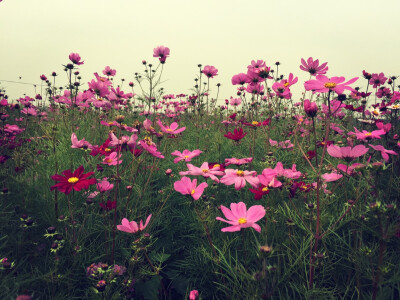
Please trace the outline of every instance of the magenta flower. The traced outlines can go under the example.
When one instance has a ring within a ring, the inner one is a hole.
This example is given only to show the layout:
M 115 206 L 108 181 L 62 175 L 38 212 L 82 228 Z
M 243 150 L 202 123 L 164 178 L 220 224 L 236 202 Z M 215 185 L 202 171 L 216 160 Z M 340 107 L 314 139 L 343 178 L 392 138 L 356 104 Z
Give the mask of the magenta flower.
M 82 140 L 78 140 L 76 134 L 74 133 L 72 133 L 71 137 L 71 141 L 72 145 L 71 148 L 75 148 L 77 149 L 82 148 L 86 149 L 91 147 L 92 145 L 87 141 L 86 141 L 84 137 Z
M 246 74 L 244 73 L 240 73 L 233 76 L 231 81 L 232 83 L 232 85 L 243 85 L 247 83 L 250 83 L 251 81 L 250 77 Z
M 357 128 L 353 128 L 355 129 L 355 132 L 348 132 L 348 135 L 354 135 L 356 136 L 358 140 L 364 140 L 377 139 L 381 139 L 381 135 L 382 135 L 386 134 L 384 130 L 383 129 L 377 130 L 375 130 L 371 132 L 364 130 L 363 129 L 361 133 Z
M 369 149 L 363 145 L 358 145 L 353 148 L 349 147 L 340 147 L 335 145 L 331 145 L 327 147 L 327 152 L 333 157 L 343 159 L 350 162 L 351 161 L 356 158 L 362 156 L 367 153 Z
M 322 75 L 326 74 L 327 70 L 328 72 L 327 62 L 326 62 L 321 65 L 319 65 L 319 60 L 317 59 L 314 61 L 312 57 L 310 57 L 307 59 L 307 63 L 302 57 L 301 62 L 300 69 L 304 71 L 308 72 L 312 75 L 310 76 Z
M 385 84 L 387 77 L 384 76 L 384 73 L 381 72 L 380 74 L 375 73 L 374 75 L 373 73 L 369 81 L 369 84 L 373 85 L 373 88 L 376 88 L 381 85 Z
M 318 108 L 316 103 L 315 102 L 311 102 L 309 99 L 305 99 L 307 100 L 304 100 L 304 110 L 309 117 L 315 117 L 318 111 Z
M 159 61 L 163 64 L 165 63 L 166 59 L 170 54 L 170 49 L 167 47 L 161 46 L 159 46 L 153 49 L 153 57 L 159 57 Z
M 219 179 L 215 176 L 219 176 L 224 175 L 224 171 L 220 171 L 220 167 L 218 166 L 214 166 L 210 169 L 208 162 L 204 162 L 201 166 L 200 168 L 195 166 L 191 164 L 187 164 L 189 171 L 181 172 L 178 173 L 181 175 L 192 175 L 196 176 L 200 175 L 206 178 L 210 178 L 215 181 L 219 183 Z
M 317 75 L 315 80 L 309 80 L 304 83 L 306 90 L 312 90 L 321 93 L 325 93 L 331 91 L 335 92 L 338 94 L 343 94 L 344 90 L 349 90 L 355 93 L 355 90 L 348 85 L 351 84 L 358 80 L 358 77 L 352 79 L 346 82 L 344 77 L 333 77 L 329 78 L 323 75 Z
M 150 154 L 155 157 L 162 158 L 163 160 L 164 156 L 158 150 L 156 146 L 151 143 L 150 144 L 144 140 L 140 140 L 139 143 L 142 148 Z
M 326 173 L 322 175 L 322 177 L 325 183 L 326 182 L 331 182 L 336 181 L 343 177 L 343 175 L 338 173 L 335 171 L 331 173 Z
M 235 133 L 229 132 L 223 136 L 229 139 L 231 139 L 238 142 L 239 141 L 247 135 L 247 132 L 243 132 L 243 130 L 242 128 L 236 129 L 235 127 L 234 132 Z
M 147 226 L 152 216 L 152 214 L 150 214 L 147 218 L 145 223 L 143 226 L 143 222 L 141 219 L 138 227 L 138 224 L 134 221 L 129 221 L 128 219 L 124 218 L 122 220 L 121 225 L 117 225 L 117 229 L 124 232 L 131 233 L 136 233 L 140 231 L 143 231 Z
M 247 182 L 254 187 L 258 186 L 259 182 L 258 178 L 256 176 L 256 171 L 245 171 L 234 169 L 226 169 L 225 171 L 226 175 L 223 176 L 220 180 L 220 182 L 226 185 L 235 185 L 235 190 L 239 190 L 245 186 Z
M 383 159 L 387 162 L 389 161 L 389 155 L 387 154 L 398 155 L 398 153 L 392 150 L 388 150 L 386 149 L 381 145 L 376 145 L 376 146 L 369 144 L 370 147 L 377 151 L 380 151 Z
M 355 163 L 353 164 L 348 166 L 343 164 L 339 164 L 337 165 L 337 169 L 338 169 L 344 173 L 349 175 L 350 176 L 356 175 L 356 169 L 358 169 L 364 167 L 364 165 L 360 163 Z
M 81 65 L 85 63 L 81 60 L 81 59 L 80 55 L 77 53 L 71 53 L 69 56 L 69 58 L 73 63 L 77 65 Z
M 112 69 L 108 66 L 107 65 L 103 71 L 102 71 L 104 75 L 109 76 L 115 76 L 116 74 L 116 70 L 114 69 Z
M 198 297 L 199 296 L 199 292 L 196 290 L 192 290 L 191 292 L 190 290 L 189 299 L 190 300 L 196 300 Z
M 218 69 L 217 69 L 213 66 L 206 65 L 201 72 L 207 76 L 209 78 L 214 78 L 214 76 L 216 76 L 218 72 Z
M 187 177 L 182 177 L 182 179 L 178 181 L 174 182 L 174 189 L 184 195 L 191 195 L 194 200 L 198 200 L 203 193 L 205 188 L 209 186 L 208 185 L 205 181 L 197 186 L 197 179 L 193 179 L 193 181 L 189 180 L 191 179 Z
M 239 231 L 243 228 L 253 227 L 257 232 L 261 232 L 261 227 L 255 223 L 265 216 L 266 212 L 263 206 L 259 205 L 255 205 L 251 207 L 247 210 L 245 203 L 241 202 L 237 203 L 231 203 L 229 209 L 221 204 L 221 209 L 224 215 L 228 220 L 218 217 L 215 219 L 229 224 L 233 226 L 226 227 L 221 229 L 222 232 L 232 232 Z
M 42 81 L 46 81 L 47 79 L 47 78 L 43 73 L 41 76 L 40 74 L 40 78 Z
M 117 152 L 113 152 L 108 156 L 107 156 L 104 158 L 102 163 L 110 166 L 114 165 L 118 165 L 122 163 L 122 160 L 118 160 L 121 158 L 122 154 L 119 154 L 119 157 Z
M 173 134 L 178 134 L 182 132 L 187 128 L 185 127 L 183 127 L 178 129 L 178 123 L 174 122 L 169 126 L 164 126 L 160 120 L 158 120 L 157 123 L 160 127 L 161 129 L 164 133 Z
M 235 165 L 240 165 L 247 164 L 253 161 L 253 158 L 251 157 L 247 158 L 241 158 L 243 159 L 231 158 L 225 159 L 225 166 L 228 166 L 232 164 Z
M 180 151 L 176 150 L 170 154 L 177 157 L 173 160 L 175 164 L 182 160 L 183 160 L 186 162 L 190 162 L 192 158 L 199 156 L 202 152 L 202 151 L 197 149 L 193 151 L 192 152 L 186 149 L 181 153 Z
M 69 169 L 62 172 L 63 176 L 57 174 L 50 176 L 54 181 L 58 181 L 58 183 L 50 187 L 50 191 L 56 189 L 63 193 L 68 194 L 73 190 L 77 191 L 81 191 L 83 189 L 88 189 L 90 185 L 96 184 L 96 179 L 92 178 L 88 179 L 95 172 L 89 172 L 84 175 L 84 168 L 82 165 L 73 172 Z

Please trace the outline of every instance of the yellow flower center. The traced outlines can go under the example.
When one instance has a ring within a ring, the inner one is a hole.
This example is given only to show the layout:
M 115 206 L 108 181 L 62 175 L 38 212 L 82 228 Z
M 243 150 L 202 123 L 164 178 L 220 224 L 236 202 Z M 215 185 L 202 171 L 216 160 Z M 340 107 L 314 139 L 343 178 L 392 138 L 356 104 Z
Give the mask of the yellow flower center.
M 212 167 L 215 168 L 220 168 L 220 164 L 216 164 Z
M 244 172 L 240 170 L 236 172 L 237 175 L 241 177 L 245 176 L 244 175 Z
M 269 190 L 269 188 L 267 187 L 265 187 L 261 190 L 264 192 L 268 192 Z
M 106 152 L 110 152 L 112 150 L 109 148 L 105 148 L 104 151 Z
M 112 159 L 108 158 L 104 161 L 107 163 L 111 163 L 112 161 Z
M 299 118 L 299 122 L 303 122 L 305 120 L 303 118 Z
M 108 122 L 109 125 L 113 125 L 113 122 Z
M 166 129 L 166 131 L 170 132 L 174 130 L 171 129 L 170 128 Z
M 187 155 L 184 156 L 185 160 L 186 159 L 190 157 Z
M 75 177 L 70 177 L 68 180 L 69 183 L 75 183 L 79 181 L 79 178 Z
M 374 110 L 372 113 L 377 116 L 379 116 L 379 114 L 380 114 L 378 110 Z
M 287 82 L 283 85 L 286 87 L 289 86 L 289 82 Z
M 192 189 L 191 194 L 192 196 L 195 192 L 195 189 Z
M 208 173 L 210 171 L 207 169 L 202 169 L 203 174 L 204 173 Z
M 332 82 L 326 82 L 324 85 L 325 87 L 331 89 L 329 88 L 334 88 L 338 85 L 336 83 Z
M 252 121 L 252 125 L 258 125 L 260 123 L 257 121 Z
M 373 134 L 371 132 L 367 132 L 366 134 L 365 132 L 365 136 L 371 136 Z
M 247 223 L 247 220 L 244 218 L 239 218 L 238 221 L 239 224 L 243 224 Z

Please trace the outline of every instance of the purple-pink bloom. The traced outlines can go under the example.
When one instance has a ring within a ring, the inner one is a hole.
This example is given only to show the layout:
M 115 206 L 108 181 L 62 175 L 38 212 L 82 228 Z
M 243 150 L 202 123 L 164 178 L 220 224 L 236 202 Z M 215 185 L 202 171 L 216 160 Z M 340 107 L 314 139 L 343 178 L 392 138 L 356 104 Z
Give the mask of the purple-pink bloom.
M 145 223 L 143 226 L 143 222 L 141 219 L 138 227 L 138 224 L 134 221 L 129 221 L 128 219 L 124 218 L 122 220 L 121 225 L 117 225 L 117 229 L 124 232 L 131 233 L 135 233 L 144 230 L 147 226 L 152 216 L 152 214 L 150 214 L 147 218 Z
M 382 135 L 386 134 L 385 130 L 381 129 L 379 130 L 375 130 L 371 132 L 364 130 L 363 129 L 361 133 L 357 128 L 353 128 L 355 129 L 355 132 L 348 132 L 348 135 L 354 135 L 356 136 L 358 140 L 364 140 L 377 139 L 381 139 L 381 135 Z
M 350 79 L 349 81 L 345 82 L 345 77 L 333 77 L 329 78 L 323 75 L 317 75 L 315 80 L 309 80 L 304 83 L 306 90 L 310 90 L 321 93 L 325 93 L 331 91 L 335 92 L 342 95 L 345 90 L 349 90 L 355 92 L 353 88 L 348 85 L 351 84 L 358 80 L 358 77 Z
M 163 64 L 165 63 L 166 59 L 170 54 L 170 49 L 167 47 L 161 46 L 159 46 L 153 49 L 153 57 L 159 57 L 159 61 Z
M 149 143 L 144 140 L 140 140 L 139 143 L 142 148 L 153 156 L 155 157 L 162 158 L 163 160 L 164 156 L 160 153 L 157 148 L 153 143 Z
M 243 85 L 247 83 L 250 83 L 251 81 L 250 77 L 246 74 L 244 73 L 240 73 L 233 76 L 231 81 L 232 83 L 232 85 Z
M 103 71 L 102 71 L 104 75 L 109 76 L 115 76 L 116 74 L 116 70 L 114 69 L 112 69 L 108 66 L 107 65 Z
M 336 181 L 343 177 L 343 175 L 338 173 L 335 171 L 331 172 L 333 173 L 326 173 L 322 175 L 322 177 L 325 183 L 326 182 L 331 182 Z
M 69 58 L 73 63 L 77 65 L 81 65 L 85 63 L 81 60 L 81 59 L 80 55 L 77 53 L 71 53 L 69 56 Z
M 340 147 L 335 145 L 331 145 L 327 147 L 327 152 L 333 157 L 343 159 L 347 161 L 351 161 L 356 158 L 362 156 L 367 153 L 369 149 L 363 145 L 358 145 L 353 148 L 349 147 Z
M 309 117 L 315 117 L 318 111 L 318 108 L 316 103 L 315 102 L 311 102 L 309 99 L 305 99 L 307 100 L 304 100 L 304 110 Z
M 104 158 L 102 163 L 110 166 L 114 165 L 118 165 L 122 163 L 122 159 L 121 161 L 120 159 L 122 155 L 123 154 L 119 154 L 119 157 L 117 152 L 113 152 L 108 156 L 107 156 Z
M 309 72 L 311 76 L 322 75 L 326 74 L 327 70 L 328 72 L 327 62 L 326 62 L 321 65 L 319 65 L 319 60 L 317 59 L 314 61 L 312 57 L 310 57 L 307 59 L 307 63 L 302 57 L 301 62 L 300 69 L 304 71 Z
M 240 190 L 242 188 L 246 185 L 246 181 L 251 185 L 256 188 L 259 183 L 259 181 L 256 175 L 256 171 L 245 171 L 234 169 L 226 169 L 225 171 L 226 175 L 223 176 L 220 180 L 220 182 L 226 185 L 233 185 L 234 183 L 236 190 Z
M 369 81 L 369 84 L 373 85 L 373 88 L 376 88 L 381 85 L 385 84 L 387 77 L 385 77 L 383 72 L 379 73 L 381 74 L 373 73 Z
M 217 69 L 213 66 L 206 65 L 201 72 L 207 76 L 208 78 L 212 78 L 217 75 L 218 71 L 218 69 Z
M 253 158 L 251 157 L 247 158 L 241 158 L 243 159 L 231 158 L 225 159 L 225 166 L 228 166 L 232 164 L 235 165 L 241 165 L 251 163 L 253 160 Z
M 82 140 L 78 140 L 76 134 L 74 133 L 72 133 L 71 137 L 71 141 L 72 145 L 71 148 L 82 148 L 86 149 L 91 147 L 92 145 L 87 141 L 86 141 L 84 137 Z
M 190 162 L 192 158 L 199 156 L 202 152 L 202 151 L 197 149 L 193 151 L 190 151 L 186 149 L 181 153 L 180 151 L 176 150 L 170 154 L 177 157 L 173 160 L 175 164 L 182 160 L 183 160 L 186 162 Z
M 97 188 L 99 192 L 103 193 L 109 190 L 113 189 L 114 185 L 115 184 L 111 184 L 107 179 L 109 178 L 103 178 L 102 180 L 98 180 L 97 184 Z
M 192 175 L 196 176 L 200 175 L 206 178 L 208 178 L 208 177 L 217 182 L 219 182 L 219 179 L 215 176 L 219 176 L 224 175 L 224 171 L 220 171 L 220 167 L 219 166 L 215 166 L 212 168 L 210 168 L 208 162 L 204 162 L 201 166 L 202 167 L 197 167 L 191 164 L 187 164 L 187 166 L 189 170 L 184 172 L 179 172 L 180 175 Z
M 265 216 L 266 212 L 263 206 L 257 205 L 252 206 L 247 210 L 245 203 L 241 202 L 237 203 L 231 203 L 229 209 L 221 204 L 221 209 L 224 215 L 228 220 L 218 217 L 215 219 L 229 224 L 233 226 L 226 227 L 221 229 L 222 232 L 232 232 L 239 231 L 243 228 L 253 227 L 257 232 L 261 232 L 261 227 L 255 223 Z
M 387 154 L 398 155 L 398 153 L 392 150 L 388 150 L 383 147 L 385 146 L 380 145 L 376 145 L 376 146 L 369 144 L 370 147 L 377 151 L 380 151 L 383 159 L 387 162 L 389 161 L 389 155 Z
M 197 186 L 197 179 L 193 179 L 193 181 L 189 180 L 191 179 L 187 177 L 182 177 L 181 180 L 174 182 L 174 189 L 184 195 L 190 195 L 194 200 L 198 200 L 203 193 L 205 188 L 209 186 L 208 185 L 205 181 Z
M 190 290 L 189 299 L 190 300 L 196 300 L 199 295 L 199 292 L 196 290 L 192 290 L 191 292 Z

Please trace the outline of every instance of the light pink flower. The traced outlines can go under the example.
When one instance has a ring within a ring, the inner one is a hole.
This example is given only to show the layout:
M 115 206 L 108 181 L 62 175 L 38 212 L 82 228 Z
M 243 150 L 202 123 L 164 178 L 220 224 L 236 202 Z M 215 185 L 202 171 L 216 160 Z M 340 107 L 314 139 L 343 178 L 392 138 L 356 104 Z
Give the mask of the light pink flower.
M 361 133 L 357 128 L 353 128 L 355 129 L 355 132 L 348 132 L 348 135 L 356 135 L 357 139 L 360 140 L 380 139 L 381 139 L 381 135 L 387 134 L 386 133 L 383 129 L 377 130 L 371 132 L 364 130 L 363 129 Z
M 364 165 L 360 163 L 355 163 L 349 166 L 342 164 L 338 164 L 337 169 L 338 169 L 344 173 L 348 174 L 350 176 L 356 175 L 357 174 L 355 170 L 359 168 L 365 167 L 364 166 Z
M 387 163 L 389 160 L 389 155 L 387 154 L 398 155 L 398 153 L 392 150 L 388 150 L 383 147 L 385 146 L 380 145 L 376 145 L 376 146 L 369 144 L 370 147 L 377 151 L 380 151 L 382 156 Z
M 86 141 L 84 137 L 82 140 L 78 140 L 76 134 L 74 133 L 72 133 L 71 137 L 71 141 L 72 145 L 71 148 L 84 148 L 86 149 L 91 147 L 92 145 L 87 141 Z
M 343 177 L 343 175 L 338 173 L 335 171 L 331 173 L 326 173 L 322 175 L 322 177 L 325 183 L 326 182 L 331 182 L 336 181 Z
M 209 168 L 209 166 L 208 162 L 204 162 L 199 169 L 198 167 L 197 167 L 191 164 L 187 164 L 189 171 L 181 172 L 178 173 L 181 175 L 192 175 L 196 176 L 200 175 L 206 178 L 210 178 L 215 181 L 219 183 L 219 179 L 215 175 L 219 176 L 224 175 L 224 171 L 220 171 L 220 167 L 218 166 L 212 167 L 214 168 Z
M 243 85 L 247 83 L 250 83 L 251 81 L 250 77 L 246 74 L 244 73 L 240 73 L 233 76 L 231 81 L 232 83 L 232 85 Z
M 154 143 L 150 144 L 148 143 L 144 140 L 140 140 L 139 143 L 141 147 L 153 156 L 155 157 L 162 158 L 163 160 L 164 156 L 158 150 Z
M 110 166 L 114 165 L 118 165 L 122 163 L 122 160 L 118 160 L 121 158 L 122 154 L 119 154 L 119 157 L 117 152 L 113 152 L 108 156 L 107 156 L 104 158 L 102 163 Z
M 169 126 L 164 126 L 160 120 L 158 120 L 157 123 L 160 127 L 161 129 L 164 133 L 173 134 L 178 134 L 182 132 L 186 129 L 186 127 L 182 127 L 178 129 L 178 123 L 174 122 Z
M 259 183 L 259 179 L 255 176 L 257 175 L 256 171 L 245 171 L 234 169 L 226 169 L 225 171 L 226 175 L 223 176 L 220 180 L 220 182 L 226 185 L 233 185 L 234 183 L 236 190 L 240 190 L 242 188 L 246 185 L 246 181 L 251 185 L 256 188 Z
M 204 191 L 205 188 L 209 186 L 208 185 L 205 181 L 197 186 L 197 179 L 193 179 L 193 181 L 189 180 L 191 179 L 187 177 L 182 177 L 182 179 L 178 181 L 174 182 L 174 189 L 184 195 L 191 195 L 194 200 L 198 200 Z
M 243 228 L 253 227 L 257 232 L 261 232 L 261 227 L 255 223 L 265 216 L 266 212 L 263 206 L 259 205 L 255 205 L 251 207 L 247 210 L 246 203 L 240 202 L 238 203 L 231 203 L 229 209 L 221 204 L 221 209 L 224 215 L 228 220 L 226 220 L 220 217 L 217 217 L 216 220 L 222 221 L 232 225 L 221 229 L 222 232 L 232 232 L 239 231 Z
M 103 178 L 102 180 L 98 180 L 97 184 L 97 188 L 99 192 L 103 193 L 109 190 L 113 189 L 114 185 L 107 181 L 108 178 Z
M 190 300 L 196 300 L 199 295 L 199 292 L 196 290 L 192 290 L 191 292 L 190 290 L 189 299 Z
M 240 165 L 247 164 L 253 161 L 253 158 L 251 157 L 247 158 L 243 158 L 241 159 L 233 158 L 229 158 L 225 159 L 225 166 L 228 166 L 232 164 L 235 165 Z
M 135 134 L 133 134 L 129 137 L 130 136 L 122 136 L 121 139 L 119 139 L 113 134 L 115 133 L 110 133 L 109 137 L 110 135 L 111 140 L 108 146 L 112 147 L 116 146 L 120 145 L 118 146 L 126 145 L 130 147 L 134 147 L 136 146 L 136 142 L 138 138 L 139 137 Z
M 333 77 L 329 78 L 323 75 L 317 75 L 315 80 L 309 80 L 304 83 L 306 90 L 312 90 L 321 93 L 325 93 L 331 91 L 335 92 L 338 94 L 343 94 L 344 90 L 349 90 L 353 92 L 356 91 L 348 85 L 351 84 L 358 80 L 358 77 L 352 79 L 346 82 L 344 77 Z
M 175 164 L 182 160 L 185 160 L 185 162 L 190 162 L 192 158 L 199 156 L 199 155 L 203 152 L 197 149 L 193 151 L 192 152 L 186 149 L 181 153 L 180 151 L 176 150 L 170 154 L 177 157 L 173 160 Z
M 147 226 L 152 216 L 152 214 L 150 214 L 147 218 L 145 223 L 143 226 L 143 222 L 141 219 L 138 227 L 138 224 L 134 221 L 129 221 L 128 219 L 124 218 L 122 220 L 122 225 L 117 225 L 117 229 L 124 232 L 131 233 L 136 233 L 140 231 L 143 231 Z
M 351 161 L 356 158 L 362 156 L 367 153 L 369 149 L 363 145 L 358 145 L 353 148 L 349 147 L 340 147 L 335 145 L 331 145 L 327 147 L 327 152 L 333 157 L 343 159 L 347 161 Z

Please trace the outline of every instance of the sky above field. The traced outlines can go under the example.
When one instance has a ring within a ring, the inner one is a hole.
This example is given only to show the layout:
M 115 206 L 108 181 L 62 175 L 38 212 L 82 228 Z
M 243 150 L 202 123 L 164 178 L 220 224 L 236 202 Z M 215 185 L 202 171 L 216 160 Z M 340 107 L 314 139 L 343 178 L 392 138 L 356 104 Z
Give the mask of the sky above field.
M 400 40 L 398 36 L 400 25 L 400 1 L 344 0 L 329 1 L 303 0 L 254 0 L 250 1 L 238 0 L 140 0 L 3 0 L 0 5 L 0 88 L 5 89 L 12 100 L 25 95 L 34 96 L 35 90 L 32 85 L 20 84 L 5 81 L 40 84 L 40 75 L 45 74 L 48 78 L 54 70 L 58 74 L 56 86 L 64 85 L 67 79 L 62 66 L 68 62 L 68 55 L 72 52 L 79 53 L 85 63 L 79 69 L 85 83 L 94 78 L 93 73 L 102 71 L 106 65 L 118 71 L 114 83 L 120 83 L 121 78 L 126 79 L 123 88 L 130 92 L 126 83 L 133 81 L 135 72 L 143 72 L 142 59 L 157 65 L 158 60 L 152 57 L 154 47 L 161 45 L 169 47 L 171 53 L 164 66 L 163 85 L 166 93 L 189 93 L 194 84 L 194 79 L 198 73 L 198 64 L 215 66 L 218 70 L 218 76 L 211 80 L 211 95 L 215 97 L 216 83 L 221 83 L 220 100 L 236 95 L 236 87 L 231 84 L 232 75 L 246 71 L 251 60 L 264 59 L 269 67 L 277 61 L 281 62 L 279 73 L 287 75 L 291 72 L 299 78 L 299 83 L 291 89 L 296 99 L 304 89 L 303 82 L 309 79 L 309 74 L 299 69 L 300 59 L 312 57 L 328 64 L 329 69 L 328 76 L 361 77 L 353 86 L 366 87 L 366 81 L 362 77 L 362 69 L 371 73 L 384 72 L 386 76 L 400 75 Z

